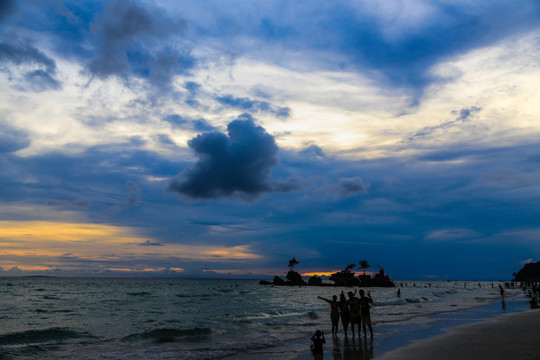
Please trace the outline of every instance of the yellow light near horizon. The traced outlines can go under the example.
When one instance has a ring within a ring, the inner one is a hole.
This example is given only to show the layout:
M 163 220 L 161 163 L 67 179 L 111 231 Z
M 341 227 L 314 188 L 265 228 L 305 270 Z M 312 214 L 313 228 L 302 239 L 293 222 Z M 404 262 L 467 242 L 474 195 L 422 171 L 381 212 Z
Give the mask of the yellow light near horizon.
M 339 272 L 339 270 L 336 270 L 332 271 L 327 271 L 313 272 L 309 272 L 301 273 L 301 276 L 305 277 L 318 276 L 330 276 L 334 273 Z
M 245 246 L 234 246 L 236 247 L 222 249 L 210 250 L 206 252 L 208 255 L 219 257 L 228 257 L 241 258 L 256 259 L 261 257 L 256 254 L 249 253 L 249 249 Z
M 134 237 L 127 228 L 123 228 L 109 225 L 98 224 L 78 223 L 50 222 L 48 221 L 0 221 L 0 239 L 15 240 L 23 242 L 34 241 L 38 238 L 45 241 L 66 242 L 80 242 L 101 239 L 107 236 L 112 242 L 121 243 Z
M 318 276 L 328 276 L 328 277 L 337 272 L 339 272 L 342 270 L 335 270 L 331 271 L 322 271 L 316 272 L 318 271 L 313 271 L 301 273 L 301 276 L 305 277 Z M 364 274 L 363 270 L 362 272 L 352 272 L 355 276 L 364 275 Z M 372 276 L 375 274 L 374 272 L 366 271 L 365 275 L 369 275 Z
M 102 270 L 107 268 L 112 271 L 163 271 L 167 268 L 136 268 L 130 269 L 120 264 L 126 258 L 139 260 L 142 264 L 147 260 L 153 260 L 174 257 L 185 260 L 221 261 L 229 259 L 244 260 L 249 261 L 262 257 L 252 251 L 248 245 L 227 246 L 199 245 L 170 243 L 149 247 L 144 245 L 150 243 L 158 243 L 155 239 L 139 236 L 136 228 L 100 224 L 45 221 L 0 221 L 0 255 L 10 261 L 0 261 L 6 271 L 6 266 L 39 270 L 62 268 L 75 268 L 77 263 L 83 264 L 88 261 L 101 263 L 95 266 Z M 181 266 L 168 269 L 175 271 L 185 271 Z M 116 262 L 121 266 L 115 267 Z M 63 262 L 65 256 L 67 263 Z
M 23 271 L 41 271 L 50 270 L 51 268 L 47 266 L 43 266 L 25 265 L 18 265 L 17 268 Z

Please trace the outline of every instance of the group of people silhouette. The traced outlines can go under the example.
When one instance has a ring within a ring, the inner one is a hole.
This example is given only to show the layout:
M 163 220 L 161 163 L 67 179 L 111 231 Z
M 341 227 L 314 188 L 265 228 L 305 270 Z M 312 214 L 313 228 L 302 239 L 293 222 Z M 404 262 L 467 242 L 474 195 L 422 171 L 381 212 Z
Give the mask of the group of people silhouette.
M 341 292 L 339 302 L 336 295 L 333 296 L 331 300 L 319 296 L 317 297 L 329 303 L 331 310 L 330 315 L 332 326 L 332 337 L 337 337 L 339 321 L 341 319 L 344 334 L 347 338 L 349 323 L 351 326 L 351 331 L 353 338 L 355 335 L 355 324 L 358 330 L 358 335 L 361 336 L 361 328 L 363 328 L 364 336 L 367 336 L 367 328 L 373 338 L 373 332 L 370 314 L 370 310 L 373 300 L 369 291 L 368 290 L 367 297 L 363 289 L 360 289 L 359 293 L 359 297 L 356 297 L 356 289 L 354 292 L 350 291 L 348 293 L 348 299 L 346 299 L 345 294 Z

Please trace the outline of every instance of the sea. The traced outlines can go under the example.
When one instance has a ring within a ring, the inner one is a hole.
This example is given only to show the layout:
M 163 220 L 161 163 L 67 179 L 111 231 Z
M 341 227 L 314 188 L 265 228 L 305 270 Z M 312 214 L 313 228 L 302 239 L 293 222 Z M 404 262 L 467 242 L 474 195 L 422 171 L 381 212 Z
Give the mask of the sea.
M 259 284 L 257 280 L 81 278 L 27 277 L 0 278 L 0 359 L 279 359 L 309 359 L 310 338 L 318 328 L 325 332 L 328 343 L 332 343 L 329 305 L 317 297 L 330 298 L 353 289 L 338 287 L 276 287 Z M 368 288 L 374 301 L 371 312 L 375 337 L 345 337 L 340 323 L 339 333 L 333 344 L 333 359 L 370 359 L 415 340 L 442 333 L 446 327 L 492 318 L 505 313 L 527 311 L 528 299 L 519 288 L 507 288 L 504 297 L 500 295 L 497 282 L 403 281 L 395 288 Z

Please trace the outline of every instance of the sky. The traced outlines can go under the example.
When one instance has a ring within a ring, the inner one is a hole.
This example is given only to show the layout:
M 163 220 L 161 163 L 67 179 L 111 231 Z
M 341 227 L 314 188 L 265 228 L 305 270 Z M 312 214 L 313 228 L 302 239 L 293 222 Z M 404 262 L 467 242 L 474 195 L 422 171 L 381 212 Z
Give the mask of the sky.
M 234 1 L 226 0 L 182 1 L 1 0 L 0 13 L 0 275 L 107 276 L 252 277 L 264 279 L 286 274 L 291 257 L 300 261 L 294 269 L 304 274 L 334 272 L 365 259 L 373 272 L 382 267 L 393 279 L 438 280 L 507 280 L 527 262 L 540 260 L 540 2 L 533 0 L 480 0 Z

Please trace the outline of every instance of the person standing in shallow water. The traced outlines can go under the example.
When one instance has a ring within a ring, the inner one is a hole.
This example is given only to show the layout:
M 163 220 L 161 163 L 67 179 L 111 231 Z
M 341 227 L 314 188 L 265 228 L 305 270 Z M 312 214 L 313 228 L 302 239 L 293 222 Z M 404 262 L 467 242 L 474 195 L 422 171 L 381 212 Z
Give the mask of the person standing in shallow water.
M 360 316 L 364 333 L 364 336 L 367 336 L 366 331 L 366 325 L 368 326 L 370 333 L 371 337 L 373 337 L 373 333 L 370 315 L 370 309 L 371 305 L 370 305 L 373 301 L 369 291 L 366 297 L 365 292 L 361 289 L 359 293 L 360 295 L 359 303 L 360 305 Z M 359 336 L 360 334 L 360 328 L 359 330 Z
M 344 335 L 347 336 L 348 327 L 350 320 L 350 312 L 349 308 L 348 303 L 343 292 L 343 290 L 340 295 L 339 307 L 342 325 L 343 327 Z
M 323 300 L 329 303 L 331 308 L 331 314 L 330 314 L 332 326 L 332 336 L 335 337 L 337 336 L 338 325 L 339 321 L 339 304 L 337 301 L 337 297 L 335 294 L 332 299 L 333 300 L 329 300 L 325 298 L 318 296 L 318 298 Z
M 350 320 L 352 335 L 354 338 L 355 334 L 355 324 L 357 325 L 358 329 L 359 337 L 361 334 L 361 330 L 360 326 L 361 322 L 360 317 L 360 306 L 359 299 L 355 297 L 355 293 L 349 291 L 348 294 L 349 298 L 348 302 L 350 313 Z

